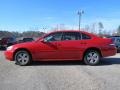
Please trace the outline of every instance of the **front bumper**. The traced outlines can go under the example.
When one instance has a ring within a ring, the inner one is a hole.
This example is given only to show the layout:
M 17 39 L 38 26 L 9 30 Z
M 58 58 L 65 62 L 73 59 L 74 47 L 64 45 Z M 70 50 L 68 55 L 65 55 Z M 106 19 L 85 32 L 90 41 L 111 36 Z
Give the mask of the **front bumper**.
M 13 51 L 5 51 L 4 54 L 6 59 L 10 61 L 13 61 L 14 59 L 14 57 L 13 59 L 14 55 Z

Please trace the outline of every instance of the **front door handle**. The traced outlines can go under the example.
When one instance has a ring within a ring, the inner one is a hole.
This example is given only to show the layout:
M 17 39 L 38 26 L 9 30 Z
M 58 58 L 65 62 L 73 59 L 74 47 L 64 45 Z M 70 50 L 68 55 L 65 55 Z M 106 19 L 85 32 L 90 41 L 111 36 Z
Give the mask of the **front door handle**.
M 61 46 L 61 44 L 59 43 L 54 43 L 55 46 Z

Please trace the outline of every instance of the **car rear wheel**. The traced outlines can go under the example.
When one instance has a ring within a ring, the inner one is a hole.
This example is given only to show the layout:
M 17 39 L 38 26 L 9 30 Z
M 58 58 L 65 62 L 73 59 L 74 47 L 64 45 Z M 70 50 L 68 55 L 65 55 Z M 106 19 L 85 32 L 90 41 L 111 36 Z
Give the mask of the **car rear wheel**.
M 24 66 L 30 64 L 31 60 L 31 56 L 30 55 L 27 51 L 23 50 L 19 50 L 21 51 L 17 51 L 15 55 L 15 62 L 17 65 Z
M 96 65 L 100 62 L 100 53 L 98 51 L 94 50 L 90 50 L 86 52 L 84 58 L 84 60 L 85 64 L 89 65 L 93 65 L 91 66 Z

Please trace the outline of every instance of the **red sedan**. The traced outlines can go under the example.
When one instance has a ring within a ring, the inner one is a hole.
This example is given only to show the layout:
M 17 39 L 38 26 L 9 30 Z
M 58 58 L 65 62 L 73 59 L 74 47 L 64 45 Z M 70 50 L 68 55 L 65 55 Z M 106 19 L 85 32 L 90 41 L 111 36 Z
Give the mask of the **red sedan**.
M 86 32 L 80 31 L 75 31 L 71 30 L 73 31 L 57 31 L 47 34 L 38 40 L 31 42 L 29 42 L 18 44 L 8 47 L 6 51 L 5 52 L 5 58 L 11 61 L 15 61 L 15 63 L 22 66 L 30 64 L 33 61 L 54 61 L 71 60 L 82 60 L 88 65 L 95 65 L 99 63 L 101 58 L 101 57 L 105 57 L 114 55 L 116 54 L 116 50 L 115 45 L 114 45 L 112 40 L 107 38 L 102 38 L 92 34 Z

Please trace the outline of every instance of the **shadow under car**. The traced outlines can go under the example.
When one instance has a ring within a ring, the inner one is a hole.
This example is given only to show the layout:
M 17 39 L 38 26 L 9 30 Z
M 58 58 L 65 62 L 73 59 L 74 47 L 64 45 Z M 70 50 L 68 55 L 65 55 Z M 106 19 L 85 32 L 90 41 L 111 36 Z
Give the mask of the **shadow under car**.
M 28 65 L 31 66 L 65 66 L 78 65 L 86 65 L 81 61 L 77 61 L 73 60 L 75 61 L 33 61 L 32 64 Z M 102 58 L 100 63 L 97 65 L 95 66 L 103 66 L 107 65 L 120 64 L 120 58 Z

